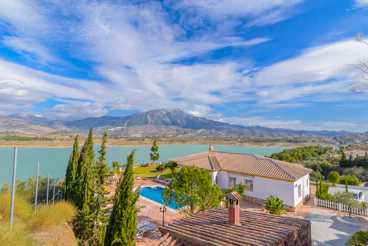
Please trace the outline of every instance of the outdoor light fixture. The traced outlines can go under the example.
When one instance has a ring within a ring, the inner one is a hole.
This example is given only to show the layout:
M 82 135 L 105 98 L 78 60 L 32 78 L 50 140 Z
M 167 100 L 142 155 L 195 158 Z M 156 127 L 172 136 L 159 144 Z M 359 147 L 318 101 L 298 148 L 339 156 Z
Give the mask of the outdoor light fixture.
M 166 206 L 161 206 L 160 208 L 160 212 L 162 212 L 163 214 L 162 226 L 164 226 L 164 213 L 167 212 L 167 210 Z

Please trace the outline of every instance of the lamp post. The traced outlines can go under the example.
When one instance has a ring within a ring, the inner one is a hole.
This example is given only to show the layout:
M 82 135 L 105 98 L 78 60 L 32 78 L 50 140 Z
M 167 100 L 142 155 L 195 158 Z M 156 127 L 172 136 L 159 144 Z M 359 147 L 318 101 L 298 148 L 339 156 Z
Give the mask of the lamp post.
M 161 206 L 160 208 L 160 212 L 164 213 L 163 214 L 163 217 L 162 226 L 164 226 L 164 214 L 167 210 L 166 206 Z

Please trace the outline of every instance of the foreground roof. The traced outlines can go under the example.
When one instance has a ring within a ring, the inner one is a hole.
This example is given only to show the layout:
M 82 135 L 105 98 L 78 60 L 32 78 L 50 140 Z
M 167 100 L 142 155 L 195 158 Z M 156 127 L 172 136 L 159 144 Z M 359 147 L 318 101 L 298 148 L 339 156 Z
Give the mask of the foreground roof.
M 224 208 L 215 208 L 190 217 L 186 217 L 173 223 L 158 229 L 165 235 L 153 245 L 157 246 L 176 245 L 176 246 L 189 245 L 252 245 L 256 246 L 275 245 L 285 245 L 285 241 L 290 245 L 311 245 L 311 226 L 310 221 L 302 219 L 293 218 L 262 213 L 253 212 L 242 210 L 240 212 L 240 221 L 241 225 L 236 225 L 228 222 L 228 209 Z
M 285 162 L 251 154 L 234 153 L 226 152 L 211 151 L 172 159 L 170 160 L 182 166 L 192 166 L 192 165 L 209 170 L 218 171 L 226 171 L 237 172 L 246 174 L 266 177 L 287 180 L 292 180 L 294 181 L 299 179 L 310 173 L 313 170 L 303 167 L 302 165 Z

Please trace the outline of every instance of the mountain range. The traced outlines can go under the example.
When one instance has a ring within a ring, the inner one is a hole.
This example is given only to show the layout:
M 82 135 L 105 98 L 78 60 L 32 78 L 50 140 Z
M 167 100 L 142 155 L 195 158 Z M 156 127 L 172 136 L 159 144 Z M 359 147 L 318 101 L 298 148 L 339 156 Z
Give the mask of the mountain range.
M 314 136 L 339 137 L 353 133 L 342 131 L 330 131 L 326 130 L 322 131 L 295 130 L 275 128 L 269 128 L 257 126 L 248 126 L 234 125 L 227 123 L 212 120 L 186 113 L 179 109 L 158 109 L 144 112 L 140 112 L 125 116 L 113 116 L 91 117 L 80 120 L 68 121 L 52 120 L 30 114 L 21 113 L 8 115 L 0 115 L 0 132 L 13 131 L 35 133 L 51 133 L 57 131 L 65 131 L 77 133 L 87 133 L 89 129 L 93 126 L 97 135 L 99 135 L 108 127 L 110 136 L 165 136 L 180 136 L 184 135 L 203 136 L 237 136 L 253 138 L 280 138 L 294 136 Z

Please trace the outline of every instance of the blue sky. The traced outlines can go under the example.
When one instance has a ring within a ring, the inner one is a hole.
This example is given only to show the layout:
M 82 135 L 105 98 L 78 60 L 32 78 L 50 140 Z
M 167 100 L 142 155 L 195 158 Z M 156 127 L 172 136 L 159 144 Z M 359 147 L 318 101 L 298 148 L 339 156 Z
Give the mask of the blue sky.
M 352 93 L 349 89 L 360 74 L 351 65 L 368 55 L 368 47 L 353 40 L 357 32 L 368 32 L 368 0 L 343 1 L 329 0 L 312 1 L 292 0 L 232 0 L 92 1 L 54 0 L 50 1 L 32 0 L 0 0 L 0 113 L 7 114 L 21 112 L 38 114 L 51 119 L 69 120 L 108 115 L 125 115 L 134 112 L 160 108 L 178 108 L 195 115 L 231 123 L 279 128 L 318 130 L 342 130 L 365 132 L 368 128 L 368 95 Z

